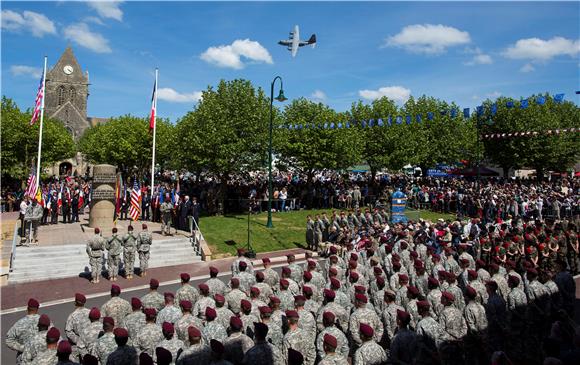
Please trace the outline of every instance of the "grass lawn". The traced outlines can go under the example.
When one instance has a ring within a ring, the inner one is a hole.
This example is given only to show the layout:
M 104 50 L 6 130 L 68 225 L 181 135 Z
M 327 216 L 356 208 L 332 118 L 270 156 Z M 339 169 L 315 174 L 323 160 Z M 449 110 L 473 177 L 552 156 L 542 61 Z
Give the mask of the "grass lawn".
M 330 210 L 303 210 L 284 213 L 273 213 L 273 229 L 266 228 L 267 218 L 267 213 L 256 214 L 250 215 L 250 239 L 252 247 L 257 252 L 264 252 L 303 247 L 305 243 L 306 216 L 326 212 L 330 214 Z M 235 255 L 237 248 L 246 247 L 247 241 L 248 215 L 239 215 L 204 217 L 200 218 L 200 228 L 213 254 L 219 257 Z M 420 215 L 423 219 L 434 220 L 439 218 L 448 219 L 453 219 L 454 215 L 440 214 L 421 210 Z

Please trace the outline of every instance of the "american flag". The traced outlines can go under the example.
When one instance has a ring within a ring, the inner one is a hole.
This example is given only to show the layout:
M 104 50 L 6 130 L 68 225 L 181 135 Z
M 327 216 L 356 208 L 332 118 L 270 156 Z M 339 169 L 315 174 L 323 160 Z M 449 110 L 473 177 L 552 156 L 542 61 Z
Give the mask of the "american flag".
M 138 183 L 136 178 L 135 180 L 131 194 L 131 204 L 129 213 L 133 221 L 137 221 L 139 218 L 141 214 L 141 191 Z
M 25 191 L 25 196 L 27 196 L 33 199 L 36 197 L 37 190 L 36 187 L 36 179 L 35 168 L 33 168 L 28 179 L 26 193 Z
M 40 115 L 41 110 L 43 106 L 44 90 L 44 71 L 42 77 L 41 75 L 40 83 L 37 94 L 35 102 L 35 106 L 34 109 L 30 123 L 30 125 L 33 125 L 38 119 Z

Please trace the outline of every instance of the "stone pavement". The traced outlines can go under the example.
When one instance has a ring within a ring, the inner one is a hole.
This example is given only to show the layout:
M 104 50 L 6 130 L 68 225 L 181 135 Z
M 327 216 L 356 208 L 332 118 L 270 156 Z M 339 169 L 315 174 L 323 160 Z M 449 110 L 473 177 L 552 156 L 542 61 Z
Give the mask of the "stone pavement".
M 87 279 L 79 277 L 66 278 L 17 284 L 9 284 L 0 288 L 1 303 L 0 308 L 3 311 L 7 309 L 24 306 L 29 297 L 34 297 L 42 303 L 56 300 L 73 298 L 76 292 L 81 292 L 88 296 L 109 291 L 112 283 L 105 279 L 101 279 L 99 284 L 91 284 Z M 230 271 L 230 265 L 235 260 L 234 256 L 222 259 L 191 264 L 153 268 L 149 270 L 147 277 L 135 277 L 132 281 L 121 277 L 115 283 L 123 289 L 138 287 L 148 285 L 150 278 L 155 278 L 162 282 L 179 281 L 179 273 L 188 272 L 192 278 L 198 276 L 209 276 L 209 266 L 215 266 L 222 272 Z M 285 262 L 285 256 L 291 253 L 297 255 L 297 260 L 303 258 L 304 249 L 294 249 L 257 254 L 254 265 L 261 268 L 261 258 L 267 256 L 272 258 L 272 263 Z

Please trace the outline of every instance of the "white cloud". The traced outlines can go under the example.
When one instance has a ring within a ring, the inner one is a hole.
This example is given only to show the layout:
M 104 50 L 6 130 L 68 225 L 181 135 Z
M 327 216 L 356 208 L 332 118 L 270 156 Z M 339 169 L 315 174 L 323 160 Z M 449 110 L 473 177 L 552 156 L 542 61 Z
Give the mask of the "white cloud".
M 359 96 L 365 99 L 369 100 L 373 100 L 378 99 L 385 96 L 394 101 L 402 103 L 406 102 L 409 98 L 412 90 L 399 86 L 389 86 L 387 87 L 382 87 L 377 90 L 359 90 Z
M 557 56 L 566 56 L 574 57 L 580 53 L 580 40 L 573 40 L 560 37 L 555 37 L 548 40 L 544 40 L 537 38 L 520 39 L 513 45 L 507 48 L 503 53 L 505 57 L 513 59 L 526 59 L 535 62 L 546 62 Z
M 310 99 L 311 99 L 318 102 L 322 102 L 326 101 L 327 97 L 325 93 L 323 91 L 319 90 L 316 90 L 311 94 Z
M 492 64 L 493 60 L 491 56 L 484 53 L 483 52 L 480 48 L 476 48 L 472 49 L 468 49 L 467 48 L 466 53 L 474 55 L 473 56 L 470 61 L 465 62 L 464 64 L 470 66 L 482 64 Z
M 159 88 L 157 91 L 158 99 L 170 102 L 183 103 L 200 101 L 202 97 L 202 92 L 197 91 L 190 93 L 180 93 L 175 90 L 171 88 Z
M 530 63 L 528 63 L 526 64 L 520 68 L 520 72 L 525 73 L 533 72 L 535 69 L 535 67 Z
M 416 24 L 404 27 L 399 33 L 386 39 L 385 46 L 401 47 L 409 51 L 413 52 L 429 54 L 440 54 L 446 52 L 447 48 L 455 46 L 467 44 L 471 42 L 469 33 L 458 29 L 440 24 L 436 25 L 430 24 Z
M 42 37 L 46 34 L 56 34 L 56 28 L 53 22 L 44 15 L 39 13 L 29 11 L 25 11 L 21 14 L 17 12 L 9 10 L 2 10 L 0 18 L 1 18 L 1 28 L 10 31 L 18 32 L 21 31 L 30 31 L 34 37 Z
M 89 29 L 88 25 L 84 23 L 76 23 L 69 26 L 65 28 L 63 32 L 66 39 L 73 41 L 79 45 L 98 53 L 111 53 L 112 51 L 109 45 L 109 41 L 100 34 L 93 32 Z
M 122 21 L 123 15 L 123 11 L 119 8 L 122 1 L 90 1 L 86 4 L 95 10 L 100 17 L 113 19 L 118 21 Z
M 36 79 L 40 78 L 42 75 L 42 69 L 40 68 L 30 66 L 22 65 L 12 65 L 10 68 L 10 72 L 15 76 L 29 76 Z
M 91 23 L 103 26 L 105 24 L 100 18 L 93 16 L 88 16 L 83 19 L 83 22 L 87 23 Z
M 200 58 L 205 61 L 216 65 L 220 67 L 224 67 L 238 69 L 244 68 L 246 64 L 242 61 L 241 56 L 253 62 L 262 62 L 272 64 L 273 62 L 272 58 L 267 49 L 263 47 L 260 43 L 247 39 L 242 40 L 236 40 L 230 45 L 223 45 L 215 47 L 209 47 L 206 51 L 201 54 Z
M 494 91 L 491 93 L 486 94 L 487 97 L 493 99 L 500 97 L 502 95 L 501 92 L 498 91 Z

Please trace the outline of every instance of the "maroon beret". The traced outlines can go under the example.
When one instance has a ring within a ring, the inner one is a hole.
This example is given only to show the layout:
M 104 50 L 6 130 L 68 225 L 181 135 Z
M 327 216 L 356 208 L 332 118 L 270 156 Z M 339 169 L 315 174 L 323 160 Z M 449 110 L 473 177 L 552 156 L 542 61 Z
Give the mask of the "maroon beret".
M 335 267 L 331 267 L 329 270 L 329 274 L 331 274 L 335 276 L 339 273 L 338 272 L 336 268 Z
M 382 274 L 382 269 L 378 266 L 374 266 L 373 270 L 374 272 L 374 274 L 378 275 Z
M 115 337 L 120 338 L 128 338 L 129 335 L 127 330 L 126 329 L 121 327 L 116 327 L 113 332 Z
M 100 311 L 98 308 L 94 307 L 89 311 L 89 319 L 94 320 L 98 320 L 100 317 L 101 316 Z
M 239 279 L 237 278 L 231 278 L 231 280 L 230 280 L 233 286 L 234 285 L 239 285 Z
M 417 287 L 413 286 L 409 286 L 407 289 L 407 292 L 416 297 L 417 296 L 420 294 L 419 289 Z
M 28 301 L 28 305 L 27 303 L 28 308 L 32 308 L 37 309 L 39 308 L 40 304 L 36 299 L 32 298 L 31 297 Z
M 486 281 L 485 285 L 493 289 L 493 290 L 497 290 L 498 288 L 498 283 L 493 280 L 489 280 L 487 281 Z
M 243 325 L 242 319 L 236 316 L 231 316 L 230 319 L 229 324 L 230 322 L 230 327 L 238 329 L 240 329 L 244 326 Z
M 338 251 L 336 246 L 331 246 L 330 249 L 330 253 L 332 254 L 336 254 Z
M 280 286 L 283 288 L 288 288 L 289 284 L 288 280 L 284 279 L 281 279 L 280 282 Z
M 447 291 L 446 291 L 442 293 L 442 298 L 444 298 L 451 302 L 453 302 L 455 300 L 455 296 L 451 293 Z
M 403 322 L 408 323 L 410 320 L 410 314 L 407 312 L 403 310 L 399 310 L 398 308 L 397 313 L 397 319 Z
M 171 292 L 165 292 L 164 294 L 164 298 L 166 299 L 171 298 L 169 299 L 174 299 L 175 297 L 173 293 Z
M 265 277 L 263 272 L 262 271 L 258 271 L 256 274 L 256 279 L 259 280 L 263 280 Z
M 288 267 L 283 267 L 282 269 L 282 273 L 288 275 L 292 274 L 291 273 L 291 269 Z
M 262 258 L 262 260 L 263 264 L 267 264 L 271 263 L 271 262 L 270 258 L 266 257 Z
M 428 301 L 424 300 L 417 302 L 417 306 L 418 310 L 428 310 L 430 307 L 430 303 Z
M 239 267 L 240 269 L 244 268 L 243 269 L 247 268 L 247 263 L 244 261 L 240 261 L 239 263 Z
M 468 285 L 465 290 L 465 294 L 468 298 L 473 299 L 477 296 L 477 294 L 476 290 L 472 287 Z
M 359 278 L 359 276 L 357 272 L 350 272 L 350 275 L 349 275 L 351 279 L 358 280 Z
M 62 354 L 70 354 L 72 353 L 72 349 L 71 345 L 68 340 L 63 340 L 58 343 L 57 349 L 57 353 Z
M 112 284 L 110 292 L 112 293 L 110 294 L 119 294 L 121 293 L 121 289 L 118 285 L 114 284 Z
M 361 334 L 367 337 L 373 337 L 374 333 L 374 331 L 372 327 L 365 323 L 360 323 L 359 330 Z
M 50 324 L 50 319 L 46 314 L 42 314 L 39 318 L 38 323 L 38 325 L 43 326 L 49 326 Z
M 333 290 L 329 289 L 324 289 L 323 293 L 325 298 L 332 299 L 336 298 L 335 297 L 335 292 Z
M 360 285 L 356 285 L 354 286 L 355 292 L 362 293 L 364 294 L 366 292 L 366 288 L 364 286 Z
M 339 289 L 341 286 L 341 284 L 339 280 L 335 278 L 331 278 L 330 280 L 331 286 L 333 289 Z
M 253 285 L 250 289 L 250 293 L 255 295 L 259 295 L 260 293 L 260 289 L 254 286 Z
M 149 285 L 151 289 L 157 289 L 159 286 L 159 281 L 156 279 L 152 278 Z
M 534 268 L 531 268 L 527 269 L 527 274 L 529 275 L 536 276 L 538 275 L 538 271 Z
M 222 295 L 218 293 L 217 292 L 214 296 L 214 298 L 217 304 L 218 303 L 225 303 L 225 297 Z
M 368 301 L 367 297 L 364 294 L 356 293 L 355 296 L 356 301 L 358 301 L 362 303 L 367 303 Z
M 190 275 L 187 273 L 181 273 L 180 275 L 180 279 L 185 282 L 188 282 L 190 279 Z
M 337 346 L 337 340 L 335 337 L 328 333 L 324 334 L 323 343 L 328 345 L 333 348 L 336 348 Z
M 439 281 L 435 278 L 430 276 L 429 278 L 428 276 L 428 284 L 432 286 L 437 286 L 439 285 Z
M 472 280 L 474 280 L 478 278 L 478 274 L 477 271 L 473 270 L 469 269 L 471 270 L 468 270 L 468 278 Z
M 80 304 L 85 304 L 86 302 L 86 296 L 80 293 L 76 293 L 75 296 L 75 302 L 76 302 Z
M 271 303 L 280 304 L 281 302 L 279 298 L 275 296 L 270 296 L 270 298 L 269 298 Z
M 439 270 L 438 272 L 438 276 L 440 280 L 446 279 L 448 273 L 444 270 Z
M 316 262 L 313 260 L 308 260 L 307 262 L 307 266 L 310 268 L 316 268 Z
M 418 257 L 418 253 L 415 251 L 411 251 L 410 254 L 411 257 L 416 258 Z
M 244 310 L 250 310 L 252 307 L 251 302 L 245 299 L 242 299 L 241 302 L 241 309 Z
M 308 271 L 305 271 L 303 275 L 304 280 L 306 281 L 310 281 L 312 278 L 312 273 Z
M 399 281 L 408 282 L 409 279 L 407 275 L 405 274 L 398 274 Z
M 188 329 L 188 336 L 192 338 L 199 337 L 201 337 L 201 332 L 197 327 L 193 326 L 189 326 Z
M 393 261 L 392 266 L 394 267 L 392 268 L 397 270 L 401 268 L 401 263 L 398 261 Z
M 499 265 L 496 263 L 492 263 L 489 265 L 489 269 L 492 270 L 497 270 L 495 271 L 499 270 Z
M 112 326 L 116 325 L 115 324 L 115 322 L 113 318 L 108 316 L 103 318 L 103 324 L 108 324 Z
M 335 317 L 334 313 L 333 313 L 329 311 L 325 311 L 323 314 L 323 319 L 328 322 L 333 323 L 335 322 Z
M 303 292 L 303 294 L 308 295 L 312 295 L 313 293 L 313 291 L 311 287 L 305 285 L 302 290 Z
M 385 280 L 384 277 L 380 276 L 379 275 L 376 279 L 377 285 L 383 286 L 385 284 Z
M 132 309 L 137 309 L 141 308 L 142 304 L 141 300 L 140 299 L 136 297 L 132 297 L 131 299 L 131 303 Z
M 446 275 L 446 279 L 450 281 L 452 281 L 456 280 L 456 275 L 452 272 L 447 272 Z
M 260 307 L 259 308 L 260 314 L 271 314 L 272 312 L 271 308 L 267 306 L 262 306 Z
M 198 285 L 199 290 L 206 293 L 209 292 L 209 288 L 207 284 L 203 283 L 202 283 Z
M 211 307 L 206 307 L 205 313 L 206 319 L 214 319 L 217 317 L 217 313 L 215 309 Z
M 180 300 L 180 306 L 185 310 L 191 310 L 192 308 L 192 303 L 190 301 L 186 300 L 182 300 L 181 302 Z
M 174 333 L 174 326 L 172 323 L 165 321 L 162 325 L 162 331 L 165 333 L 170 333 L 168 334 Z
M 94 227 L 94 232 L 95 234 L 99 234 L 100 232 L 100 230 L 97 226 L 95 229 Z
M 287 310 L 286 313 L 286 317 L 289 318 L 299 318 L 298 312 L 295 310 Z
M 508 283 L 514 287 L 519 285 L 520 281 L 520 280 L 517 276 L 511 275 L 509 275 L 508 278 Z
M 51 327 L 47 332 L 46 338 L 48 339 L 57 340 L 60 338 L 60 331 L 55 327 Z
M 147 224 L 143 223 L 142 225 L 142 229 L 147 229 L 148 228 Z
M 358 255 L 355 253 L 351 253 L 350 256 L 350 260 L 355 261 L 359 260 L 358 259 Z
M 210 274 L 215 275 L 217 275 L 219 272 L 218 268 L 214 267 L 215 266 L 210 266 L 209 270 Z
M 156 316 L 157 312 L 155 308 L 145 308 L 143 311 L 146 316 L 151 318 Z
M 305 296 L 301 295 L 296 295 L 298 296 L 294 296 L 294 298 L 295 304 L 302 305 L 303 305 L 306 300 Z

